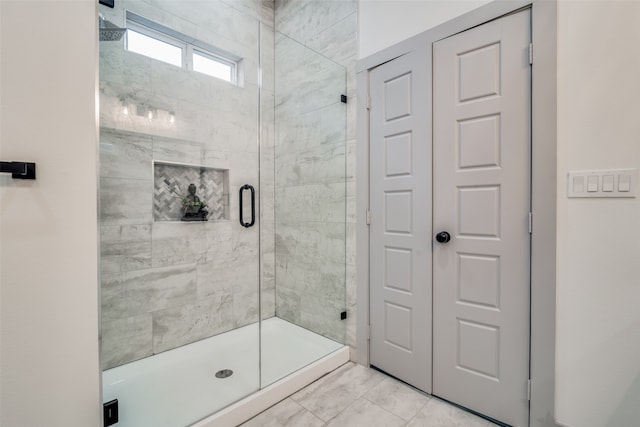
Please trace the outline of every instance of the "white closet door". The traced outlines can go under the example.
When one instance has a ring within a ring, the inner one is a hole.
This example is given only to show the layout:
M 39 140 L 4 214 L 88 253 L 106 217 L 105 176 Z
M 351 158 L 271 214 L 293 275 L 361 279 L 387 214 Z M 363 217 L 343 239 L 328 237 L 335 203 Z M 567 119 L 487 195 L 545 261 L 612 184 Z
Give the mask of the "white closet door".
M 446 243 L 433 243 L 433 394 L 513 426 L 528 426 L 529 330 L 530 254 L 529 214 L 530 210 L 530 69 L 528 52 L 530 40 L 530 14 L 528 10 L 513 14 L 434 43 L 433 118 L 434 235 L 441 231 L 449 233 L 451 240 Z
M 371 364 L 428 393 L 431 389 L 431 175 L 430 171 L 431 159 L 430 132 L 424 118 L 431 114 L 429 106 L 428 60 L 417 52 L 393 60 L 372 70 L 370 77 L 371 111 L 370 178 L 371 228 L 370 252 L 371 256 L 370 311 L 371 334 L 370 341 L 370 360 Z

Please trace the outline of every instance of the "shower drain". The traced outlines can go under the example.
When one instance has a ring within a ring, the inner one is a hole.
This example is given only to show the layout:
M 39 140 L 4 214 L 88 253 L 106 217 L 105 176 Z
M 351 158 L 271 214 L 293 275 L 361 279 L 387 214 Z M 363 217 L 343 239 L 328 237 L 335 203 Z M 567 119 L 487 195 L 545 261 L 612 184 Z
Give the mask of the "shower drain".
M 224 370 L 220 370 L 214 375 L 218 378 L 222 378 L 221 379 L 230 377 L 233 373 L 233 371 L 229 369 L 222 369 Z

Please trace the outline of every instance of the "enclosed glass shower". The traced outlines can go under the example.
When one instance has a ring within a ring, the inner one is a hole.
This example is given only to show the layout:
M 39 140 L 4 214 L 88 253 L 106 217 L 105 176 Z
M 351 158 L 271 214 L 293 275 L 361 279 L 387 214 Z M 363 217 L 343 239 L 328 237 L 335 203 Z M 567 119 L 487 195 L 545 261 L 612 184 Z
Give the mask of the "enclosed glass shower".
M 345 193 L 346 69 L 274 29 L 273 2 L 214 0 L 116 0 L 113 8 L 101 5 L 100 77 L 100 104 L 101 356 L 104 403 L 118 399 L 118 426 L 188 426 L 342 347 L 345 341 Z M 134 46 L 134 36 L 147 42 Z

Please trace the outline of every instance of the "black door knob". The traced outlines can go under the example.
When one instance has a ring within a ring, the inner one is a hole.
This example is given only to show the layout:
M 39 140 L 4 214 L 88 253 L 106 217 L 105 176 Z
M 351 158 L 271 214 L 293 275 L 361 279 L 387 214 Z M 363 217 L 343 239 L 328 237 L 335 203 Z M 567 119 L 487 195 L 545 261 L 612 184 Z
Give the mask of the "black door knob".
M 436 234 L 436 241 L 439 243 L 446 243 L 450 241 L 451 237 L 449 233 L 445 231 L 443 231 Z

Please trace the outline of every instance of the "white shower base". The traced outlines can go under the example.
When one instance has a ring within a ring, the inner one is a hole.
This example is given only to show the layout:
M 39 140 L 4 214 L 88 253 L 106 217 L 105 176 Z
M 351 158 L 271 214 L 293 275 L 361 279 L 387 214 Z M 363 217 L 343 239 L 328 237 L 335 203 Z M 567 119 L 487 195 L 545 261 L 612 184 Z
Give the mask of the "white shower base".
M 144 359 L 126 364 L 103 372 L 103 402 L 118 398 L 119 405 L 119 420 L 116 427 L 182 427 L 191 425 L 199 421 L 198 426 L 219 425 L 232 425 L 252 416 L 348 360 L 348 351 L 343 345 L 281 319 L 275 317 L 262 321 L 262 363 L 260 376 L 258 323 L 250 325 Z M 230 369 L 234 372 L 232 376 L 222 379 L 216 378 L 214 373 L 223 369 Z M 230 407 L 219 416 L 205 417 L 226 407 Z M 310 368 L 302 371 L 298 376 L 290 374 L 312 363 Z M 251 394 L 246 405 L 238 401 Z M 336 357 L 324 357 L 333 353 Z

